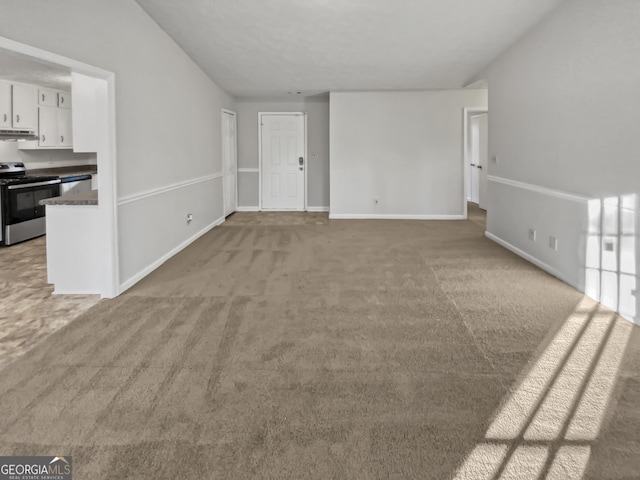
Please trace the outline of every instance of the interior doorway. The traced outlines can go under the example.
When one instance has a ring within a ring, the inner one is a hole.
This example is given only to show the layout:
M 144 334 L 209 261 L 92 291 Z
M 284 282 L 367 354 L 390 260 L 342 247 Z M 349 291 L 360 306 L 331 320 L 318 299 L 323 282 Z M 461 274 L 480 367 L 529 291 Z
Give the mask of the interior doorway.
M 237 210 L 237 122 L 236 113 L 230 110 L 222 109 L 222 152 L 223 174 L 224 216 L 226 217 Z
M 92 152 L 96 154 L 98 177 L 98 220 L 96 224 L 99 231 L 95 232 L 95 237 L 101 240 L 101 250 L 98 289 L 102 298 L 112 298 L 120 294 L 119 268 L 116 172 L 116 152 L 115 145 L 116 133 L 115 110 L 115 77 L 114 73 L 44 50 L 14 41 L 0 36 L 0 48 L 16 57 L 28 59 L 68 70 L 71 76 L 73 140 L 73 152 Z
M 466 197 L 466 201 L 477 204 L 483 210 L 487 210 L 487 186 L 488 152 L 488 113 L 486 109 L 465 109 L 464 169 L 465 173 Z
M 283 210 L 304 211 L 306 207 L 306 116 L 303 112 L 270 113 L 262 112 L 258 114 L 259 128 L 259 166 L 260 210 Z

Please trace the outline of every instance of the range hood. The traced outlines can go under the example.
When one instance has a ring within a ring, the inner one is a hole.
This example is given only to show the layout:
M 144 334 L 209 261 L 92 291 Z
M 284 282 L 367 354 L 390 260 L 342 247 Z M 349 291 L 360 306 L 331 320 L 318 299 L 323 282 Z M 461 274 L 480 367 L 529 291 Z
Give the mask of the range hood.
M 34 129 L 0 129 L 0 141 L 36 140 L 38 140 L 38 136 Z

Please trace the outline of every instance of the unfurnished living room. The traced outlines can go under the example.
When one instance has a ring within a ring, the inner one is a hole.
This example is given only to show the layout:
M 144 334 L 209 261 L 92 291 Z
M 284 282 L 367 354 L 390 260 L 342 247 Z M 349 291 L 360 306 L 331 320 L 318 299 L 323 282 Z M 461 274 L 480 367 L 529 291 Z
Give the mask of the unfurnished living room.
M 640 3 L 636 0 L 412 0 L 393 2 L 386 0 L 235 0 L 2 0 L 0 16 L 0 478 L 119 479 L 456 479 L 640 479 L 640 302 L 638 294 L 640 162 Z

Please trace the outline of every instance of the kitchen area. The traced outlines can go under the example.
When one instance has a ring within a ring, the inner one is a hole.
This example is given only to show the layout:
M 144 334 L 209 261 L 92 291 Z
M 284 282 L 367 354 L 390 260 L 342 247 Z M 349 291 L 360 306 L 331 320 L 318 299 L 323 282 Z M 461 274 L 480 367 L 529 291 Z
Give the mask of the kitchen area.
M 12 52 L 0 49 L 0 299 L 0 368 L 8 363 L 97 303 L 101 299 L 92 282 L 96 272 L 89 271 L 100 253 L 96 251 L 96 210 L 98 203 L 98 173 L 96 153 L 75 151 L 73 140 L 72 76 L 69 69 Z

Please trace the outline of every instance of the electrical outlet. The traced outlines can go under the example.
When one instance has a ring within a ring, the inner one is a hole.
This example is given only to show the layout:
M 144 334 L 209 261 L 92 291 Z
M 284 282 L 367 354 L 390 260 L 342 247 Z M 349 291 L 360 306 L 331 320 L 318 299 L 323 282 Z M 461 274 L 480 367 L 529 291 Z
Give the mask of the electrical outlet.
M 528 232 L 528 236 L 531 241 L 536 241 L 536 230 L 532 228 L 530 228 Z
M 556 237 L 552 236 L 550 236 L 549 239 L 549 247 L 555 251 L 559 250 L 558 249 L 558 241 Z
M 188 213 L 186 218 L 186 222 L 188 226 L 192 221 L 193 219 L 193 214 L 189 213 Z

